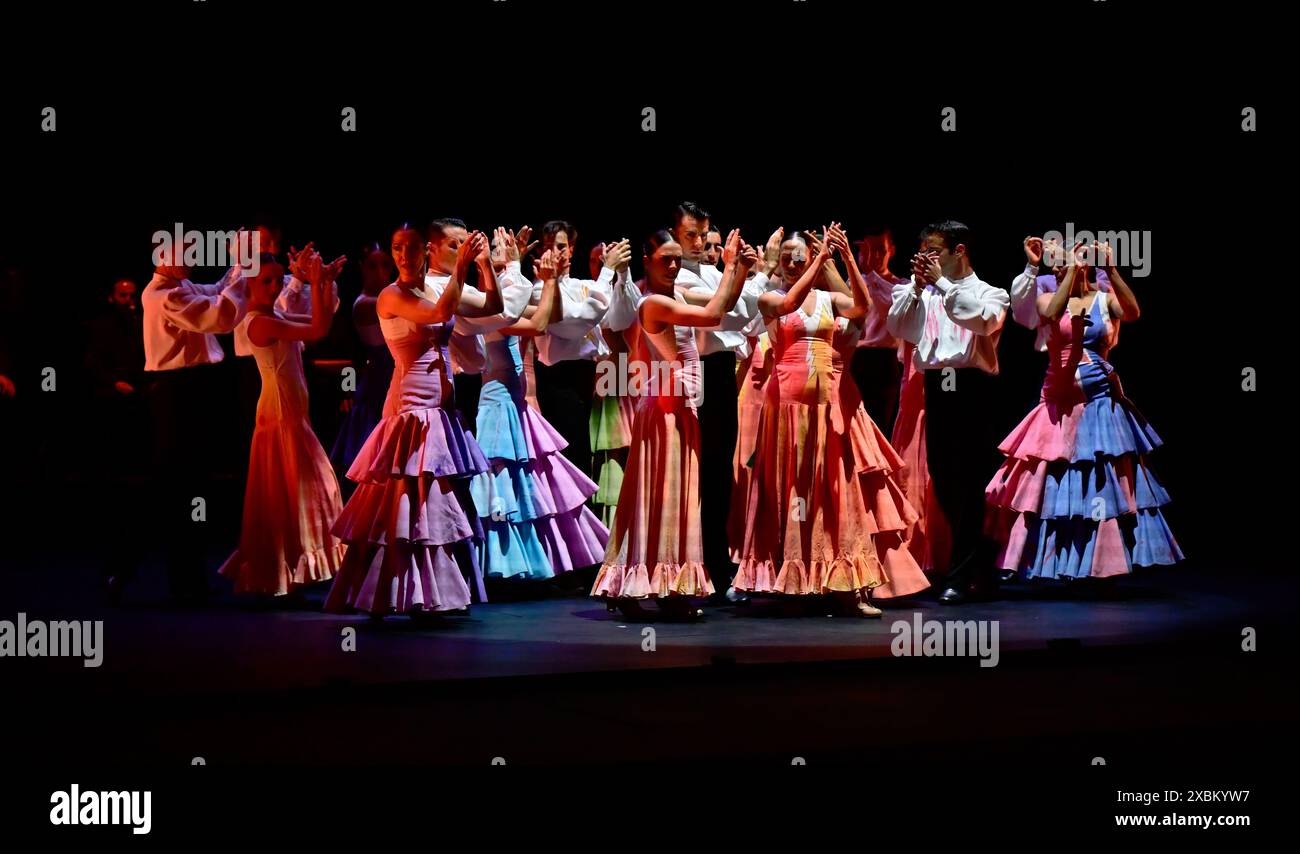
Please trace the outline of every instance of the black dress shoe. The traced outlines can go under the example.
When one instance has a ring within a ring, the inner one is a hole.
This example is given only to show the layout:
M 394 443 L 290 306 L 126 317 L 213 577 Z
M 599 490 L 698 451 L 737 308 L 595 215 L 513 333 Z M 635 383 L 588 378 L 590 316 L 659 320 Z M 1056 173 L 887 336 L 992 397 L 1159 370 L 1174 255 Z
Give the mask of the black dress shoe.
M 939 598 L 939 603 L 947 605 L 956 605 L 964 603 L 967 599 L 967 594 L 959 589 L 953 587 L 949 587 L 944 590 Z
M 1011 570 L 1002 573 L 998 576 L 1000 583 L 1008 584 L 1017 581 L 1019 574 L 1016 570 Z

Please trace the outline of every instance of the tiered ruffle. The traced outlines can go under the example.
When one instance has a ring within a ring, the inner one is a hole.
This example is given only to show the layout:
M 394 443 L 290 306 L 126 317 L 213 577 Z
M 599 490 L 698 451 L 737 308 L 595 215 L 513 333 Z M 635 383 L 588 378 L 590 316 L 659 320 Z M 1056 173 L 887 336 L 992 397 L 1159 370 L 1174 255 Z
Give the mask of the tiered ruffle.
M 471 601 L 470 581 L 482 592 L 477 553 L 483 530 L 469 490 L 470 479 L 488 469 L 487 462 L 474 438 L 465 431 L 455 412 L 437 407 L 401 412 L 384 418 L 361 449 L 348 474 L 359 485 L 337 520 L 332 532 L 350 546 L 326 601 L 326 610 L 343 611 L 354 608 L 378 614 L 452 610 L 466 607 Z
M 596 474 L 597 490 L 591 499 L 602 523 L 607 526 L 612 526 L 616 507 L 623 480 L 635 413 L 635 400 L 627 396 L 609 396 L 595 398 L 589 424 L 589 432 L 593 456 L 593 470 Z
M 560 452 L 568 444 L 539 413 L 517 400 L 499 382 L 485 385 L 479 404 L 478 433 L 483 451 L 491 459 L 490 469 L 472 480 L 470 489 L 478 516 L 484 521 L 485 533 L 479 552 L 479 563 L 486 577 L 517 578 L 545 578 L 602 560 L 609 532 L 586 504 L 598 486 Z
M 1145 462 L 1145 455 L 1161 445 L 1161 440 L 1139 412 L 1126 400 L 1104 397 L 1068 406 L 1042 401 L 999 446 L 1008 458 L 985 489 L 989 508 L 985 531 L 1000 544 L 998 563 L 1003 569 L 1018 570 L 1027 578 L 1102 577 L 1130 573 L 1133 566 L 1169 565 L 1184 557 L 1160 510 L 1171 498 Z

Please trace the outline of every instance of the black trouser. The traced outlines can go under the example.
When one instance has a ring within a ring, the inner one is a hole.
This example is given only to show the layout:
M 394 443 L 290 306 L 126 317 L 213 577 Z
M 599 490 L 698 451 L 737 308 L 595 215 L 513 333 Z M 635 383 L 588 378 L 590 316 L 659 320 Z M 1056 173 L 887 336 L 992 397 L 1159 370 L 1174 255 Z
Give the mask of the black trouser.
M 205 519 L 218 509 L 210 505 L 217 500 L 213 475 L 214 459 L 228 438 L 217 435 L 215 419 L 222 402 L 213 397 L 219 386 L 216 366 L 202 366 L 150 373 L 149 405 L 153 439 L 151 470 L 155 498 L 150 519 L 146 520 L 142 534 L 157 534 L 164 547 L 170 591 L 175 596 L 191 596 L 206 588 L 206 575 L 203 563 L 210 537 L 208 533 L 211 523 Z M 204 499 L 203 519 L 196 519 L 195 498 Z
M 703 403 L 698 408 L 701 439 L 700 474 L 701 516 L 704 562 L 716 589 L 721 593 L 729 587 L 734 573 L 734 566 L 731 562 L 727 534 L 727 526 L 730 510 L 734 458 L 738 429 L 738 391 L 736 373 L 736 356 L 731 350 L 702 356 Z
M 892 436 L 894 421 L 899 403 L 902 369 L 896 349 L 877 347 L 858 347 L 854 352 L 850 365 L 850 371 L 860 393 L 867 413 L 886 437 Z
M 945 372 L 942 368 L 925 371 L 926 442 L 929 473 L 937 501 L 951 528 L 951 564 L 944 585 L 965 592 L 974 584 L 989 589 L 995 585 L 997 576 L 992 572 L 993 550 L 983 537 L 984 489 L 999 466 L 996 425 L 990 409 L 997 406 L 995 377 L 974 367 Z
M 476 432 L 476 423 L 479 400 L 482 386 L 482 375 L 477 373 L 459 373 L 453 375 L 453 382 L 455 393 L 455 407 L 462 417 L 465 428 L 472 433 Z
M 585 359 L 566 360 L 547 366 L 539 357 L 535 362 L 536 397 L 544 417 L 568 443 L 562 454 L 590 478 L 594 476 L 590 434 L 590 421 L 594 392 L 596 365 L 593 360 Z

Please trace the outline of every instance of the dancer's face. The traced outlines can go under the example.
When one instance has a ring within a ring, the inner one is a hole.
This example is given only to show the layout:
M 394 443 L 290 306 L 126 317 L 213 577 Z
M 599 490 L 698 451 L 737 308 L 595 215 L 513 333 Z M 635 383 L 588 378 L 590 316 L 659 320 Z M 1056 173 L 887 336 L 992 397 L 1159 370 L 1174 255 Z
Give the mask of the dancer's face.
M 457 254 L 460 247 L 468 238 L 468 234 L 465 228 L 451 226 L 444 228 L 442 235 L 434 234 L 434 238 L 429 245 L 430 260 L 431 266 L 443 271 L 450 271 L 455 269 Z
M 718 264 L 722 256 L 723 246 L 723 241 L 720 233 L 716 231 L 711 231 L 706 234 L 704 257 L 704 263 L 715 266 Z
M 960 269 L 961 259 L 965 257 L 965 247 L 961 244 L 953 248 L 948 247 L 942 234 L 934 233 L 925 236 L 921 243 L 921 251 L 933 254 L 937 259 L 944 276 L 950 278 L 958 274 Z
M 279 254 L 280 248 L 279 249 L 280 238 L 279 231 L 268 226 L 260 225 L 255 229 L 258 236 L 258 251 L 264 253 Z
M 886 271 L 889 263 L 895 252 L 895 247 L 889 233 L 865 236 L 859 246 L 858 263 L 861 270 L 882 272 Z
M 708 219 L 700 220 L 690 215 L 685 215 L 674 227 L 673 232 L 675 240 L 680 247 L 685 259 L 697 262 L 702 260 L 704 256 L 706 239 L 709 227 Z
M 116 282 L 110 299 L 111 303 L 124 309 L 135 310 L 136 306 L 136 285 L 132 281 L 124 279 Z
M 652 256 L 643 257 L 647 280 L 660 291 L 671 289 L 675 283 L 681 267 L 683 252 L 682 246 L 672 240 L 658 247 Z
M 412 229 L 404 229 L 395 232 L 392 238 L 391 253 L 393 262 L 397 269 L 399 278 L 403 281 L 413 281 L 422 277 L 425 259 L 425 242 L 420 234 Z
M 363 291 L 368 294 L 375 295 L 394 279 L 395 273 L 394 263 L 392 257 L 380 250 L 375 249 L 367 253 L 362 263 Z
M 259 265 L 259 273 L 247 281 L 251 304 L 258 306 L 268 306 L 273 305 L 282 288 L 284 272 L 283 268 L 279 263 L 265 262 Z
M 568 273 L 570 269 L 573 247 L 570 241 L 568 233 L 564 231 L 559 231 L 544 240 L 544 249 L 555 251 L 559 260 L 558 275 L 562 277 Z
M 808 255 L 809 251 L 805 241 L 798 237 L 794 237 L 783 242 L 780 252 L 779 263 L 783 280 L 791 287 L 797 282 L 807 268 L 809 261 Z

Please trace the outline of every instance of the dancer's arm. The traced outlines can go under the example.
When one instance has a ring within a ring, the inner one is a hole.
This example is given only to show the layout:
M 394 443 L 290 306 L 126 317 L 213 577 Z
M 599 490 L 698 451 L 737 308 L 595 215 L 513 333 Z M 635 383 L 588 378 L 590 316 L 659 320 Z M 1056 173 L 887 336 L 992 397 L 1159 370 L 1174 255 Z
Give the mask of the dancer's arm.
M 822 276 L 824 267 L 830 264 L 832 249 L 831 245 L 818 241 L 819 250 L 817 254 L 791 289 L 783 294 L 778 292 L 765 293 L 759 300 L 759 309 L 766 320 L 792 313 L 800 307 L 816 281 Z
M 1115 306 L 1118 310 L 1118 319 L 1128 323 L 1137 320 L 1141 313 L 1136 297 L 1114 264 L 1113 251 L 1108 243 L 1094 243 L 1094 257 L 1099 265 L 1105 272 L 1111 283 L 1111 291 L 1108 297 L 1108 307 Z M 1112 316 L 1116 316 L 1116 312 L 1111 310 Z
M 475 232 L 458 248 L 455 269 L 442 293 L 436 301 L 430 301 L 411 293 L 404 288 L 390 285 L 379 294 L 377 312 L 380 318 L 400 317 L 414 323 L 422 325 L 445 323 L 455 314 L 460 302 L 462 285 L 470 264 L 483 250 L 487 243 L 486 237 L 480 232 Z
M 1019 324 L 1031 329 L 1036 329 L 1041 321 L 1037 303 L 1038 292 L 1037 279 L 1044 254 L 1044 241 L 1039 237 L 1028 236 L 1024 240 L 1024 249 L 1027 260 L 1026 268 L 1013 279 L 1009 291 L 1012 317 Z
M 722 317 L 734 307 L 740 293 L 742 283 L 747 272 L 758 260 L 758 251 L 741 241 L 739 230 L 733 230 L 728 239 L 724 253 L 725 266 L 719 287 L 707 305 L 702 307 L 684 304 L 671 297 L 659 294 L 652 294 L 642 301 L 640 310 L 642 321 L 650 331 L 657 331 L 656 327 L 666 325 L 700 326 L 705 327 L 716 326 Z
M 1006 291 L 969 278 L 961 282 L 952 282 L 943 273 L 934 253 L 927 252 L 917 255 L 917 263 L 923 276 L 942 296 L 943 309 L 952 323 L 977 335 L 991 336 L 1002 328 L 1009 308 L 1009 296 Z
M 1075 245 L 1068 254 L 1067 268 L 1064 278 L 1054 293 L 1040 295 L 1037 301 L 1041 317 L 1054 321 L 1059 320 L 1061 315 L 1066 309 L 1075 282 L 1078 276 L 1087 274 L 1083 271 L 1082 260 L 1077 254 L 1084 243 L 1080 242 Z
M 250 342 L 258 346 L 266 347 L 276 340 L 290 340 L 313 341 L 324 337 L 329 333 L 334 314 L 328 300 L 330 290 L 346 260 L 342 255 L 328 265 L 322 265 L 317 254 L 304 264 L 312 289 L 312 311 L 310 323 L 303 323 L 272 315 L 257 315 L 248 325 L 248 337 Z
M 822 280 L 825 284 L 825 289 L 833 294 L 841 294 L 851 299 L 853 295 L 851 288 L 840 273 L 834 263 L 826 264 L 822 271 Z M 810 231 L 803 232 L 808 243 L 810 251 L 815 257 L 820 251 L 824 234 L 820 235 Z M 847 257 L 849 251 L 845 250 L 841 254 Z M 840 225 L 836 222 L 831 228 L 835 228 Z
M 832 291 L 832 298 L 836 313 L 852 321 L 858 321 L 866 317 L 872 306 L 872 298 L 866 281 L 857 265 L 847 238 L 837 222 L 831 226 L 828 238 L 834 249 L 839 252 L 845 261 L 852 287 L 849 295 Z M 834 265 L 826 265 L 833 270 Z M 838 272 L 834 275 L 838 278 Z
M 620 332 L 631 326 L 636 321 L 636 307 L 639 294 L 630 278 L 629 269 L 631 257 L 631 248 L 630 241 L 624 239 L 612 244 L 602 244 L 601 264 L 605 263 L 612 258 L 614 262 L 615 280 L 612 286 L 609 308 L 600 322 L 604 329 Z
M 489 252 L 488 241 L 484 239 L 482 251 L 476 256 L 474 260 L 479 272 L 479 283 L 478 288 L 463 286 L 456 314 L 469 318 L 485 317 L 502 313 L 503 303 L 495 272 L 492 266 Z M 503 230 L 498 228 L 498 234 Z
M 559 318 L 561 308 L 558 293 L 558 259 L 553 250 L 546 250 L 539 261 L 535 263 L 535 272 L 543 282 L 542 293 L 537 306 L 532 312 L 522 317 L 512 325 L 500 330 L 502 334 L 526 336 L 532 336 L 544 334 L 550 322 Z

